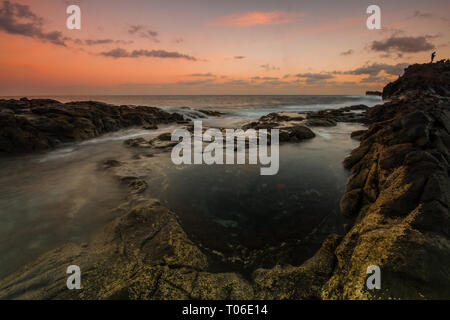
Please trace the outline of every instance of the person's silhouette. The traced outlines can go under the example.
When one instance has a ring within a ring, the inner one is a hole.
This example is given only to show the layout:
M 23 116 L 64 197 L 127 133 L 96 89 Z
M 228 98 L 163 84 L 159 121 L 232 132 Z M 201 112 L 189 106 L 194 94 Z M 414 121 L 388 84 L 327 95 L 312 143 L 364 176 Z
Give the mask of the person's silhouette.
M 431 63 L 433 63 L 433 61 L 436 55 L 436 52 L 433 52 L 431 55 Z

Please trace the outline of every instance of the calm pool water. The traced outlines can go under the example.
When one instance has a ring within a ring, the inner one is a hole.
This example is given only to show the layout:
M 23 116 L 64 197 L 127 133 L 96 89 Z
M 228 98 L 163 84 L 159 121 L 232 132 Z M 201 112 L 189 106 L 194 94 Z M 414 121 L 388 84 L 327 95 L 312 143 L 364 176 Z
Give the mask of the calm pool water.
M 218 268 L 225 270 L 229 268 L 253 268 L 257 266 L 272 266 L 277 263 L 299 264 L 312 255 L 318 248 L 326 236 L 331 233 L 342 233 L 351 222 L 344 218 L 339 212 L 339 201 L 345 191 L 348 173 L 342 166 L 341 162 L 350 151 L 357 146 L 358 142 L 350 139 L 350 132 L 363 128 L 355 124 L 340 124 L 336 127 L 328 128 L 315 128 L 316 138 L 296 144 L 282 144 L 280 148 L 280 170 L 276 176 L 261 176 L 259 165 L 194 165 L 174 166 L 169 161 L 164 170 L 164 177 L 156 177 L 148 181 L 150 187 L 146 194 L 159 198 L 180 217 L 183 227 L 192 239 L 199 243 L 217 259 Z

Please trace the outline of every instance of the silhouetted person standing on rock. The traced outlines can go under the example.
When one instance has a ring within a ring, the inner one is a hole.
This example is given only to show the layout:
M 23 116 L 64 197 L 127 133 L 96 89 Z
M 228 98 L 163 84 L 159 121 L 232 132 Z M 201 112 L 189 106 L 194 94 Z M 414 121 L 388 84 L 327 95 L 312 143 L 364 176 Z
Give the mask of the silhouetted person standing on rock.
M 431 55 L 431 63 L 433 63 L 433 61 L 436 55 L 436 52 L 433 52 Z

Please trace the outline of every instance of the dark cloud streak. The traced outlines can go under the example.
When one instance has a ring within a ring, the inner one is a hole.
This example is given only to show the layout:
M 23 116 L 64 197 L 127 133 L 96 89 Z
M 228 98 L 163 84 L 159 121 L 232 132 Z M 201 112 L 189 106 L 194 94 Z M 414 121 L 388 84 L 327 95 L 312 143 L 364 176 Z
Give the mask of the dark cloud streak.
M 435 37 L 427 35 L 425 36 L 412 37 L 410 36 L 392 36 L 384 40 L 378 41 L 373 41 L 370 46 L 371 50 L 379 52 L 388 52 L 393 51 L 403 53 L 414 53 L 426 51 L 435 49 L 435 46 L 428 41 Z
M 112 50 L 99 53 L 105 57 L 120 58 L 136 58 L 143 57 L 166 58 L 173 58 L 184 59 L 194 61 L 198 60 L 194 57 L 176 52 L 171 52 L 163 50 L 134 50 L 130 52 L 122 48 L 117 48 Z
M 131 44 L 134 42 L 132 41 L 119 40 L 107 39 L 94 39 L 96 40 L 90 39 L 75 39 L 73 40 L 72 40 L 75 44 L 80 45 L 94 46 L 95 45 L 115 44 Z
M 207 73 L 197 73 L 189 74 L 189 76 L 194 77 L 216 77 L 215 75 L 209 72 Z
M 68 41 L 80 45 L 85 45 L 89 46 L 105 44 L 131 44 L 132 41 L 117 40 L 109 39 L 88 39 L 84 40 L 80 39 L 75 39 L 63 36 L 61 32 L 57 31 L 45 32 L 43 29 L 43 18 L 38 16 L 32 12 L 29 6 L 11 2 L 9 1 L 3 1 L 2 5 L 0 8 L 0 29 L 10 34 L 20 35 L 37 39 L 46 42 L 50 42 L 56 45 L 67 46 Z
M 353 54 L 354 52 L 354 50 L 352 49 L 350 49 L 346 51 L 340 53 L 341 56 L 348 56 Z
M 0 29 L 10 34 L 20 35 L 47 41 L 57 45 L 65 46 L 65 41 L 69 38 L 65 38 L 61 32 L 57 31 L 45 32 L 43 29 L 43 19 L 35 14 L 30 10 L 29 6 L 11 2 L 9 1 L 3 1 L 2 6 L 0 9 Z
M 339 74 L 362 75 L 368 75 L 371 77 L 375 77 L 379 75 L 383 70 L 387 74 L 396 76 L 402 74 L 404 69 L 410 64 L 406 63 L 399 63 L 395 65 L 384 64 L 376 63 L 372 63 L 374 64 L 367 65 L 357 68 L 353 70 L 341 72 L 339 71 L 332 72 L 335 74 Z
M 269 64 L 264 64 L 259 66 L 267 71 L 276 70 L 280 70 L 280 68 Z
M 142 25 L 131 25 L 128 30 L 129 34 L 133 35 L 137 34 L 139 37 L 148 39 L 156 43 L 160 43 L 160 41 L 158 38 L 159 34 L 156 31 L 149 29 Z
M 309 84 L 315 84 L 321 82 L 323 82 L 330 79 L 332 79 L 335 77 L 331 74 L 329 73 L 300 73 L 295 76 L 298 78 L 304 78 L 306 83 Z

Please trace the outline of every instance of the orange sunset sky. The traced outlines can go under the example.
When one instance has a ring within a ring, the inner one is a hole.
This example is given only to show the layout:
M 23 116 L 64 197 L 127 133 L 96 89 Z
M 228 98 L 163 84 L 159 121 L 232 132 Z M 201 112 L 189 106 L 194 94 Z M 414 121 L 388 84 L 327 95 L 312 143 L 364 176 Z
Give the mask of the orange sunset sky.
M 375 1 L 343 0 L 339 1 L 259 0 L 222 1 L 208 0 L 121 1 L 115 0 L 44 0 L 34 1 L 16 0 L 6 1 L 0 0 L 0 96 L 103 94 L 360 94 L 368 90 L 379 90 L 388 82 L 397 78 L 407 64 L 429 62 L 431 52 L 437 51 L 437 60 L 450 57 L 450 0 L 419 1 L 415 0 Z M 81 7 L 81 30 L 66 29 L 66 8 L 73 3 Z M 371 3 L 381 7 L 381 30 L 368 30 L 366 26 L 367 8 Z

